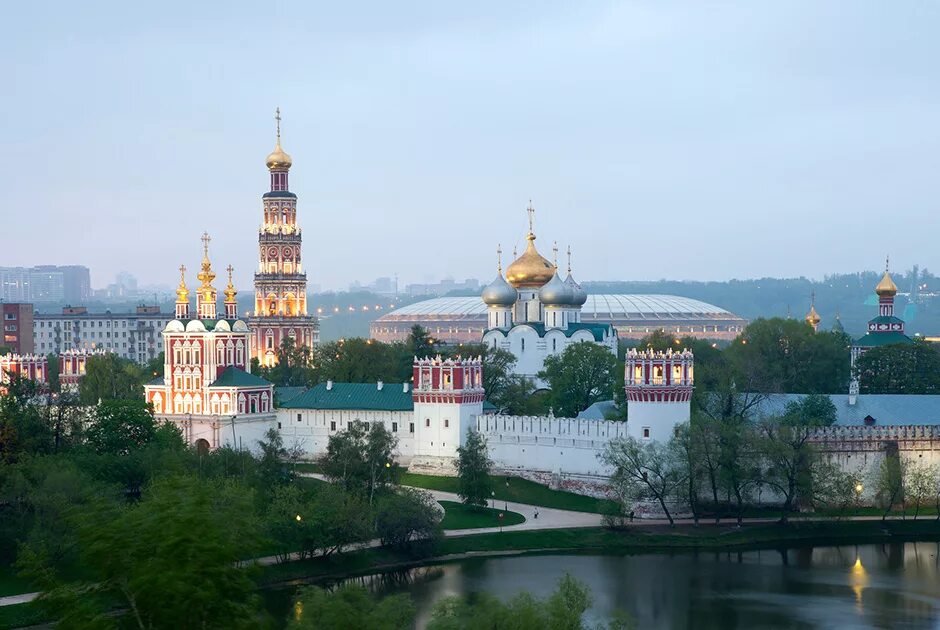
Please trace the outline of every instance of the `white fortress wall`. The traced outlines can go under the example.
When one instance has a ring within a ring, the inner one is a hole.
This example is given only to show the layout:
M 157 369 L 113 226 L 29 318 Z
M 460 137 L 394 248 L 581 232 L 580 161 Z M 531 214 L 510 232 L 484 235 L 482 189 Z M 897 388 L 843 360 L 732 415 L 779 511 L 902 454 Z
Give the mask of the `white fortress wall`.
M 491 458 L 497 468 L 506 471 L 525 470 L 529 471 L 594 476 L 608 476 L 611 472 L 599 461 L 598 456 L 613 439 L 627 436 L 627 423 L 620 421 L 594 420 L 545 416 L 506 416 L 486 414 L 477 417 L 476 427 L 486 438 Z
M 277 425 L 287 449 L 298 447 L 302 450 L 304 459 L 314 459 L 325 454 L 330 435 L 346 430 L 352 422 L 359 421 L 371 424 L 379 422 L 394 436 L 398 438 L 398 462 L 406 466 L 410 462 L 414 454 L 415 444 L 415 416 L 412 411 L 364 410 L 331 410 L 282 408 L 277 410 Z

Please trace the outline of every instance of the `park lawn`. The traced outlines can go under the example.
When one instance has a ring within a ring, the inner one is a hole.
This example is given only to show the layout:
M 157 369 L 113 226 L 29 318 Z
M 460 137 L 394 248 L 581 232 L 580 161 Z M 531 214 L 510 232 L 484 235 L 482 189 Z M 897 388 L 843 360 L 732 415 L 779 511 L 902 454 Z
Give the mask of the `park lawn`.
M 617 506 L 614 501 L 586 496 L 564 491 L 554 490 L 544 485 L 518 477 L 500 476 L 491 476 L 496 501 L 508 501 L 551 508 L 602 514 L 616 511 Z M 400 484 L 433 490 L 457 493 L 457 478 L 404 472 L 401 476 Z
M 30 626 L 50 621 L 49 617 L 43 613 L 40 607 L 34 603 L 27 603 L 0 607 L 0 630 L 5 630 Z
M 301 463 L 288 464 L 288 466 L 298 473 L 322 473 L 322 468 L 319 464 L 303 462 Z
M 15 568 L 10 564 L 3 563 L 0 567 L 0 597 L 36 591 L 36 589 L 32 587 L 28 581 L 18 576 Z
M 468 506 L 462 503 L 450 501 L 439 501 L 438 503 L 445 509 L 445 515 L 441 523 L 442 528 L 448 530 L 482 528 L 491 528 L 521 524 L 526 520 L 524 516 L 516 512 L 494 509 L 487 507 L 480 507 Z M 499 518 L 500 515 L 504 515 L 501 523 Z

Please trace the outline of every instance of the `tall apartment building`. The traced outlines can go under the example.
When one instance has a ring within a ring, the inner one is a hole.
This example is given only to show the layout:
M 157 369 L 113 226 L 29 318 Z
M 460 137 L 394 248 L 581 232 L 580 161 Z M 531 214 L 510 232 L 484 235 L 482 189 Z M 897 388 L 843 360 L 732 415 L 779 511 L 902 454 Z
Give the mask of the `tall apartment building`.
M 9 348 L 13 354 L 26 355 L 34 353 L 33 336 L 33 309 L 32 304 L 24 303 L 1 303 L 0 310 L 2 319 L 3 335 L 0 346 Z
M 52 352 L 59 353 L 69 350 L 104 350 L 143 364 L 154 358 L 162 351 L 163 343 L 161 334 L 168 321 L 174 318 L 173 313 L 162 313 L 158 306 L 139 306 L 134 313 L 89 313 L 85 307 L 68 307 L 62 309 L 62 313 L 48 314 L 36 313 L 33 317 L 34 352 L 44 354 Z
M 69 301 L 77 304 L 86 301 L 91 295 L 90 272 L 87 267 L 74 265 L 68 266 L 43 265 L 32 267 L 0 267 L 0 300 L 12 302 L 31 302 L 36 303 Z

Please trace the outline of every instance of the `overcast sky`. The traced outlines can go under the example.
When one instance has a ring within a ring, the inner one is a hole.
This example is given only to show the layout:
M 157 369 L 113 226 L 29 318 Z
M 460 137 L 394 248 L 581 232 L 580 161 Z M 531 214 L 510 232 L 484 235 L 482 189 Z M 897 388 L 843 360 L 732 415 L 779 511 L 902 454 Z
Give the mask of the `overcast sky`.
M 492 278 L 498 241 L 507 252 L 524 243 L 527 199 L 535 202 L 538 245 L 549 258 L 552 240 L 572 247 L 578 279 L 717 279 L 807 275 L 880 268 L 888 252 L 897 268 L 919 263 L 938 272 L 940 217 L 940 1 L 759 2 L 446 2 L 419 2 L 219 2 L 12 3 L 5 7 L 0 50 L 0 211 L 0 265 L 87 264 L 98 287 L 126 269 L 145 283 L 175 284 L 178 264 L 198 267 L 201 232 L 209 230 L 217 269 L 232 262 L 245 289 L 257 264 L 257 229 L 268 181 L 263 159 L 274 146 L 274 107 L 282 107 L 284 148 L 292 155 L 291 189 L 298 194 L 307 279 L 329 289 L 396 273 L 404 283 L 448 276 Z

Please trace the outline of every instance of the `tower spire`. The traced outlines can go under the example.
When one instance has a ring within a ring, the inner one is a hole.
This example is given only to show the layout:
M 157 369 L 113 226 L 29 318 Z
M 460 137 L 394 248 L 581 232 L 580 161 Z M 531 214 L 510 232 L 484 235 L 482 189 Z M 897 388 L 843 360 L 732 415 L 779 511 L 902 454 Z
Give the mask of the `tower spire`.
M 175 315 L 177 319 L 189 319 L 189 291 L 185 283 L 185 275 L 186 267 L 181 264 L 179 268 L 180 274 L 180 282 L 176 291 L 177 297 L 175 308 Z
M 211 238 L 206 231 L 201 238 L 203 245 L 204 254 L 199 274 L 197 274 L 197 279 L 201 280 L 201 285 L 197 291 L 197 316 L 201 319 L 215 319 L 217 312 L 217 293 L 212 283 L 216 276 L 215 272 L 212 269 L 208 254 L 208 249 Z

